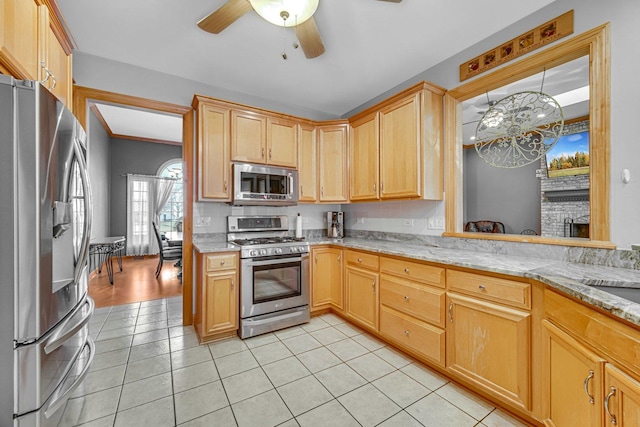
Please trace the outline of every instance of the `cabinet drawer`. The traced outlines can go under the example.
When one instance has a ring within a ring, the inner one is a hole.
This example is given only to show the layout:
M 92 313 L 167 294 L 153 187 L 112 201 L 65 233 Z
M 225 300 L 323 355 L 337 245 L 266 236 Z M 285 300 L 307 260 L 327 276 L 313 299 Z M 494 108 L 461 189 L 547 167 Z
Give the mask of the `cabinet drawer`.
M 237 254 L 233 253 L 223 253 L 225 254 L 207 255 L 206 258 L 206 270 L 207 272 L 224 270 L 235 269 L 237 265 Z
M 530 284 L 516 281 L 477 274 L 452 270 L 447 270 L 447 282 L 450 290 L 454 290 L 485 299 L 517 307 L 526 308 L 530 308 Z
M 362 252 L 358 252 L 347 250 L 345 255 L 348 264 L 354 266 L 371 270 L 378 271 L 379 267 L 379 256 Z
M 389 308 L 382 306 L 380 312 L 380 332 L 389 339 L 394 342 L 426 357 L 440 366 L 444 366 L 445 356 L 445 334 L 444 330 L 437 328 L 426 323 Z
M 386 258 L 382 257 L 380 261 L 380 271 L 386 273 L 413 280 L 444 288 L 445 286 L 445 269 L 443 268 L 431 266 L 402 259 Z
M 445 291 L 442 289 L 405 281 L 392 276 L 382 275 L 380 283 L 380 302 L 386 305 L 402 312 L 438 326 L 444 327 L 444 317 Z

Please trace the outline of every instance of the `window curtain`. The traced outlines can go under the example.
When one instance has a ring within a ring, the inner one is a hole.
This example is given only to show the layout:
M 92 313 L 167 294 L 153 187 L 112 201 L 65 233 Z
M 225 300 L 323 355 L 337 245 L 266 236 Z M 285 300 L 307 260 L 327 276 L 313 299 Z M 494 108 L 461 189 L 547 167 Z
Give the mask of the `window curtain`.
M 137 175 L 127 175 L 127 224 L 126 255 L 135 256 L 158 253 L 159 251 L 152 225 L 152 221 L 157 223 L 157 216 L 168 200 L 174 185 L 174 179 Z

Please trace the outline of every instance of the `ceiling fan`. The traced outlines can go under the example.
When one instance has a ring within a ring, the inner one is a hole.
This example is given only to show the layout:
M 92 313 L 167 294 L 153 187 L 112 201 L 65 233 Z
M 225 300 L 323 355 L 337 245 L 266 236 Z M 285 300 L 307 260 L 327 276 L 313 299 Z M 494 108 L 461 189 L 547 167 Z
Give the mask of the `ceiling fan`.
M 323 54 L 325 50 L 321 37 L 313 16 L 318 6 L 319 0 L 228 0 L 225 4 L 201 20 L 196 24 L 203 30 L 211 33 L 218 34 L 246 13 L 254 9 L 263 19 L 282 27 L 295 27 L 296 36 L 307 58 L 314 58 Z M 403 0 L 377 0 L 388 2 L 399 3 Z

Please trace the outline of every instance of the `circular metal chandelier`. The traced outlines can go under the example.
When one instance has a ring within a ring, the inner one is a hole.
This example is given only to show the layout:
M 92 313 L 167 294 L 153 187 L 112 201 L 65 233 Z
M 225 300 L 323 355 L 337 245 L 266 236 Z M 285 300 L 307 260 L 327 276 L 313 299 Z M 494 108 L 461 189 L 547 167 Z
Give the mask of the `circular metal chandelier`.
M 541 92 L 523 91 L 508 96 L 492 104 L 479 121 L 476 130 L 474 145 L 480 157 L 492 166 L 503 168 L 515 168 L 524 166 L 534 162 L 547 153 L 555 144 L 562 133 L 564 125 L 564 115 L 561 107 L 555 99 L 548 95 Z

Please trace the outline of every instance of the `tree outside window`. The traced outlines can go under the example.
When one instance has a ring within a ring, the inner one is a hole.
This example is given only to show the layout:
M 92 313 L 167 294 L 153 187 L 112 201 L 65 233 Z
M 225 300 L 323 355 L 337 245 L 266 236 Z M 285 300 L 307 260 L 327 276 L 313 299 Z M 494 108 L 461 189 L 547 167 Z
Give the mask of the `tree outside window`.
M 160 232 L 177 231 L 182 231 L 183 212 L 183 164 L 182 159 L 173 159 L 164 163 L 159 169 L 157 175 L 161 177 L 172 178 L 176 178 L 171 195 L 165 206 L 160 213 L 159 226 Z

